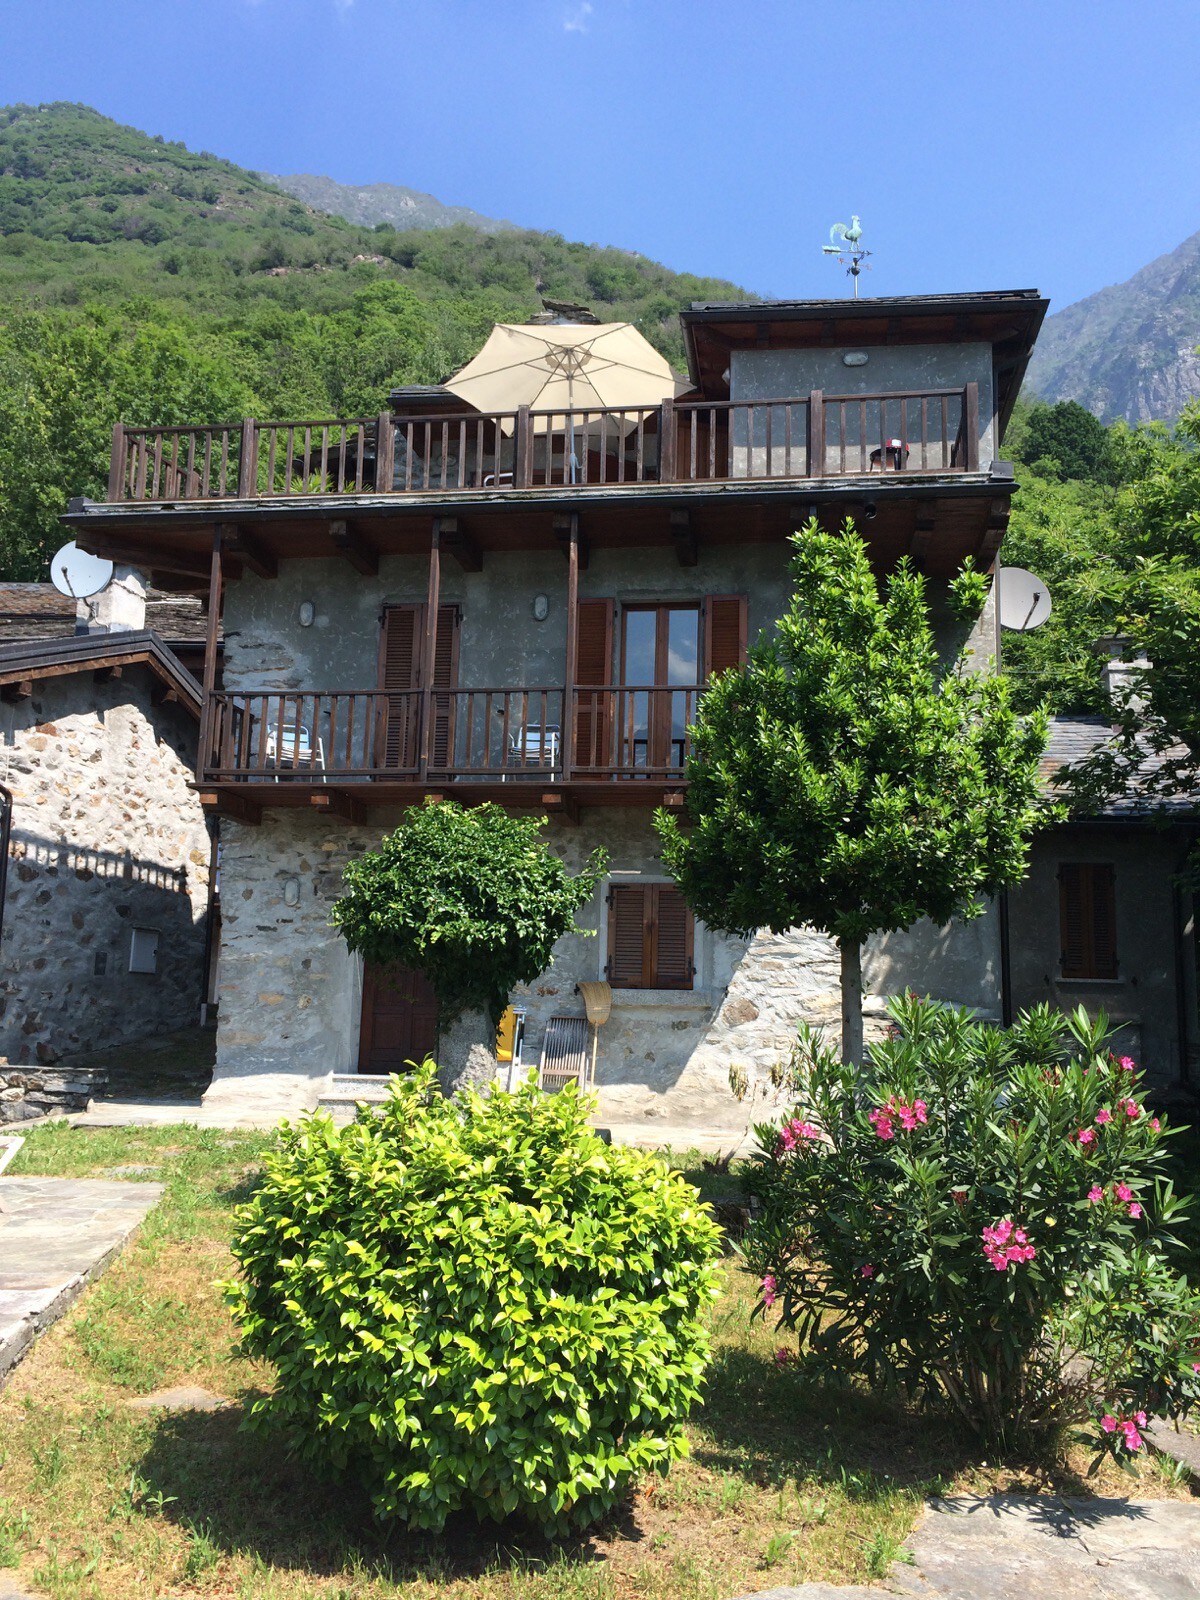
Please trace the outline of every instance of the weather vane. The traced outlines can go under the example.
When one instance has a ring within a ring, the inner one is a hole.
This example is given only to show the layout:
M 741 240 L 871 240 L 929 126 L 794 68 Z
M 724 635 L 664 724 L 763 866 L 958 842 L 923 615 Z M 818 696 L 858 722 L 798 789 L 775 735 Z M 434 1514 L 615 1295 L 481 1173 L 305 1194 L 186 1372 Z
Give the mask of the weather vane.
M 847 273 L 853 278 L 855 299 L 859 297 L 859 278 L 865 258 L 871 255 L 870 251 L 861 246 L 862 229 L 858 215 L 852 215 L 850 226 L 836 222 L 830 230 L 830 243 L 822 246 L 824 254 L 837 257 L 839 264 L 844 264 L 848 258 Z

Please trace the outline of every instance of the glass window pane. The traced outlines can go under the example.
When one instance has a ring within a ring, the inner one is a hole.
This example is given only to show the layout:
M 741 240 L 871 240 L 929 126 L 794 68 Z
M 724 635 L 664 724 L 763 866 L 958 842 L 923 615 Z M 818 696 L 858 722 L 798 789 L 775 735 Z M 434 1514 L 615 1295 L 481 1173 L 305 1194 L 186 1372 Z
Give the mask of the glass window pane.
M 631 685 L 644 686 L 655 683 L 655 650 L 657 613 L 652 610 L 631 610 L 626 613 L 625 631 L 624 683 Z
M 668 683 L 674 685 L 690 685 L 698 682 L 699 662 L 698 654 L 699 634 L 699 609 L 672 609 L 666 613 L 668 632 Z

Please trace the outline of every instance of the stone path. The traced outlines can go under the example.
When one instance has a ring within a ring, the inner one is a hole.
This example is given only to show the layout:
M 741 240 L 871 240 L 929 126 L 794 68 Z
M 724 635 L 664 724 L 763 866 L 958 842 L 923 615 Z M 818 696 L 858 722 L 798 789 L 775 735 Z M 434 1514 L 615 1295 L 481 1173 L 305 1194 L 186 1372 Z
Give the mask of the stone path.
M 58 1319 L 85 1286 L 104 1271 L 164 1192 L 162 1183 L 5 1176 L 0 1179 L 0 1384 L 31 1347 L 39 1333 Z
M 1189 1501 L 1076 1500 L 1000 1496 L 962 1497 L 931 1503 L 908 1543 L 913 1565 L 896 1564 L 885 1587 L 808 1584 L 759 1591 L 754 1600 L 880 1600 L 886 1590 L 925 1600 L 1196 1600 L 1200 1595 L 1200 1505 Z

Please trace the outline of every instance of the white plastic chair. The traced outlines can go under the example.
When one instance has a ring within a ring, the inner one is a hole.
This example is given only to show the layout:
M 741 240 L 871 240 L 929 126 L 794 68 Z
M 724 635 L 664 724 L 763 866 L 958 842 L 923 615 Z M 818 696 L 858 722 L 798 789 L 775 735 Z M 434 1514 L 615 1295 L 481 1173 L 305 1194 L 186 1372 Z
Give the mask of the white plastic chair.
M 322 738 L 318 737 L 314 743 L 310 728 L 297 722 L 280 724 L 268 721 L 265 729 L 263 754 L 265 763 L 275 768 L 275 781 L 279 781 L 279 767 L 285 764 L 293 768 L 319 768 L 324 778 L 326 762 Z
M 561 738 L 559 726 L 537 724 L 511 730 L 509 736 L 509 765 L 544 773 L 558 767 Z

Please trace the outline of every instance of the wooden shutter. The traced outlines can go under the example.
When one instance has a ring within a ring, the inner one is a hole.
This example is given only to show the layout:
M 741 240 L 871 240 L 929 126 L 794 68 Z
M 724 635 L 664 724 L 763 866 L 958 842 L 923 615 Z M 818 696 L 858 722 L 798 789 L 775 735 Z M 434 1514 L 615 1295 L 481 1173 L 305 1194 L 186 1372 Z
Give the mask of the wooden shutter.
M 743 595 L 713 595 L 706 598 L 704 605 L 704 663 L 706 679 L 717 673 L 741 666 L 746 659 L 748 619 L 747 612 L 747 597 Z
M 607 976 L 612 987 L 648 988 L 649 954 L 645 888 L 641 886 L 612 887 L 609 892 L 608 951 Z
M 1113 980 L 1118 976 L 1116 937 L 1115 876 L 1111 863 L 1062 863 L 1059 869 L 1061 968 L 1063 978 Z
M 576 658 L 574 666 L 574 681 L 577 691 L 606 688 L 611 682 L 614 608 L 612 599 L 588 599 L 577 602 L 576 621 Z M 612 766 L 609 732 L 612 722 L 611 693 L 576 692 L 575 704 L 574 745 L 572 764 L 575 768 L 602 769 Z
M 377 725 L 376 765 L 391 769 L 415 769 L 417 762 L 418 701 L 412 692 L 417 686 L 423 607 L 415 605 L 392 605 L 384 607 L 380 642 L 378 687 L 390 696 L 380 703 Z
M 432 689 L 453 689 L 457 687 L 460 612 L 457 605 L 439 606 Z M 456 698 L 453 694 L 435 695 L 431 698 L 432 732 L 430 747 L 430 768 L 442 771 L 451 765 L 453 754 Z
M 652 988 L 691 988 L 693 972 L 693 920 L 692 915 L 679 889 L 672 885 L 656 885 L 651 887 L 651 941 L 653 956 Z

